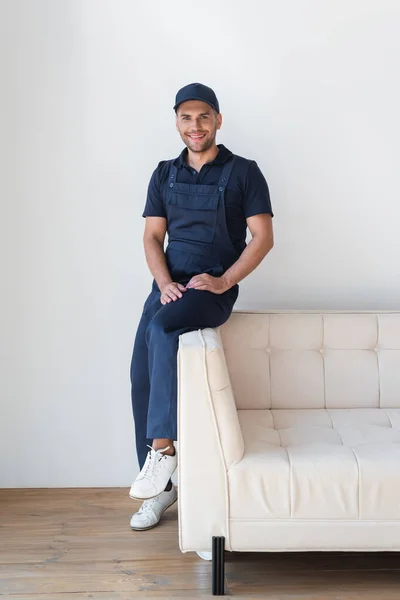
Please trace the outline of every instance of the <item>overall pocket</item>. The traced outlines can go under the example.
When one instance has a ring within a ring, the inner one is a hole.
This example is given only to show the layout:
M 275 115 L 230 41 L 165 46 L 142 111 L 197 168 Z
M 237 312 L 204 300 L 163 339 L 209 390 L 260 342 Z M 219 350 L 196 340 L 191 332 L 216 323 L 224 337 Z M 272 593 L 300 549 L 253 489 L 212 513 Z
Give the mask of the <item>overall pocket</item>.
M 171 190 L 168 196 L 166 206 L 167 210 L 168 230 L 170 239 L 209 243 L 213 243 L 217 225 L 219 196 L 218 192 L 201 194 L 195 192 L 195 194 L 177 190 Z

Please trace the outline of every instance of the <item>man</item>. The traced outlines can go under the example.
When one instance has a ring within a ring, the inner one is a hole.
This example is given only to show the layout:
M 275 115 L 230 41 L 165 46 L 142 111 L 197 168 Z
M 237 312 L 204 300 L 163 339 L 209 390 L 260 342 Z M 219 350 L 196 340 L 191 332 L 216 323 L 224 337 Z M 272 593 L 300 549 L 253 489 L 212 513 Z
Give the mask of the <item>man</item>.
M 151 178 L 143 216 L 146 220 L 144 236 L 144 246 L 147 264 L 154 278 L 151 292 L 145 302 L 134 345 L 131 367 L 132 405 L 135 424 L 137 454 L 141 471 L 131 487 L 130 497 L 144 500 L 140 510 L 131 518 L 131 528 L 137 530 L 150 529 L 158 524 L 164 511 L 177 500 L 177 491 L 170 479 L 178 464 L 174 443 L 177 438 L 177 356 L 179 336 L 185 332 L 222 325 L 229 318 L 238 295 L 238 283 L 256 268 L 273 246 L 272 212 L 267 183 L 255 161 L 236 156 L 223 145 L 216 145 L 216 134 L 222 123 L 218 100 L 213 90 L 199 83 L 192 83 L 178 91 L 175 103 L 176 127 L 186 147 L 178 158 L 160 162 Z M 246 227 L 253 237 L 246 247 Z M 164 241 L 168 232 L 168 245 L 164 252 Z

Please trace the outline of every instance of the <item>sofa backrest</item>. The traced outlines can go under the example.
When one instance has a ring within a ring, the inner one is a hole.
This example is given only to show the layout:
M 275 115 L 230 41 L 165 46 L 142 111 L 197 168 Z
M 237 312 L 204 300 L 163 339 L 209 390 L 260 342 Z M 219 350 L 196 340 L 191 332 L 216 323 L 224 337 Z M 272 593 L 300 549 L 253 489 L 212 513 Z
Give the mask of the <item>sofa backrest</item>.
M 229 372 L 238 409 L 339 408 L 400 408 L 400 311 L 367 312 L 331 311 L 324 312 L 310 311 L 299 312 L 279 311 L 261 313 L 234 311 L 229 320 L 220 329 Z

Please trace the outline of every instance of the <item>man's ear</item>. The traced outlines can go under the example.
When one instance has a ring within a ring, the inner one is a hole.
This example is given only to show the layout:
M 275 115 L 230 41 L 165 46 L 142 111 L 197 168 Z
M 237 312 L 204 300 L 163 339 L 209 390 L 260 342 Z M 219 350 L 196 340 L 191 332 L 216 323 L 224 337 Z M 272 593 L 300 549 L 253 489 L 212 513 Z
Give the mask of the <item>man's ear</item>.
M 217 129 L 218 131 L 221 127 L 222 126 L 222 122 L 223 118 L 221 113 L 219 113 L 217 117 Z

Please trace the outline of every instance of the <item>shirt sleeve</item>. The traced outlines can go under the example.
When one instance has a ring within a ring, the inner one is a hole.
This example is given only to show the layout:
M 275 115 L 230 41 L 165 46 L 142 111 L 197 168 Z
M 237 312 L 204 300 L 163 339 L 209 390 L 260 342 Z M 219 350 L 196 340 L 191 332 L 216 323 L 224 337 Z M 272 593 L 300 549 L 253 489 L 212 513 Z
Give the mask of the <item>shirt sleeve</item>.
M 166 213 L 164 205 L 161 191 L 160 186 L 159 173 L 159 169 L 160 165 L 154 170 L 152 175 L 148 186 L 147 197 L 145 207 L 141 217 L 153 216 L 158 217 L 162 217 L 166 218 Z
M 274 217 L 271 205 L 269 190 L 267 182 L 260 169 L 255 161 L 251 161 L 247 176 L 244 198 L 244 213 L 246 218 L 259 214 L 270 214 Z

